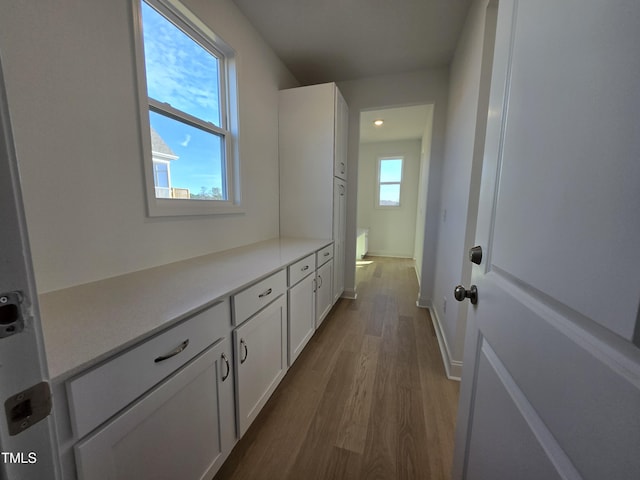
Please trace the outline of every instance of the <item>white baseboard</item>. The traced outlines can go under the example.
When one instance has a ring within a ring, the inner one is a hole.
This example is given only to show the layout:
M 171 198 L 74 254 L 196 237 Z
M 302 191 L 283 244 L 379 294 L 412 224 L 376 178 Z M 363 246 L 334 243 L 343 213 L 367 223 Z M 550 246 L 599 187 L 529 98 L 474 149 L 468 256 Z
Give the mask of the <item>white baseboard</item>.
M 342 298 L 350 299 L 354 300 L 357 299 L 357 293 L 355 289 L 345 289 L 342 294 L 341 297 Z
M 386 257 L 394 258 L 413 259 L 412 254 L 400 253 L 389 252 L 381 251 L 373 251 L 369 250 L 366 255 L 367 256 Z
M 460 381 L 462 372 L 462 361 L 452 360 L 447 341 L 438 316 L 435 309 L 431 306 L 427 306 L 432 319 L 433 324 L 440 350 L 446 374 L 449 379 Z
M 418 308 L 429 309 L 430 309 L 429 302 L 426 298 L 425 300 L 424 298 L 419 296 L 417 300 L 416 301 L 416 305 Z

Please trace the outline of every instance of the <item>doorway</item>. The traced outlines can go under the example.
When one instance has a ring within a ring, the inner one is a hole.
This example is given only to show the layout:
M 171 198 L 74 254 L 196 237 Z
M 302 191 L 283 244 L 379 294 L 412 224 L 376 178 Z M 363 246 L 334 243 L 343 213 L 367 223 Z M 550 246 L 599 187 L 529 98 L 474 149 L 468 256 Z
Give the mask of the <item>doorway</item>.
M 426 205 L 426 184 L 431 143 L 433 104 L 416 105 L 364 110 L 360 112 L 360 133 L 358 162 L 357 231 L 356 266 L 368 256 L 411 258 L 421 265 Z

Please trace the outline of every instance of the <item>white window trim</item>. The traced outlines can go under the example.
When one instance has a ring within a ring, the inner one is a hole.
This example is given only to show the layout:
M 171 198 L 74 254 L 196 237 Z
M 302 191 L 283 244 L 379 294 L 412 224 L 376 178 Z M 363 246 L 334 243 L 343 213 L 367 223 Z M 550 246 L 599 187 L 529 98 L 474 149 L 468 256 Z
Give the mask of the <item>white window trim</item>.
M 239 135 L 237 72 L 236 52 L 225 42 L 183 5 L 176 0 L 148 0 L 154 7 L 188 25 L 201 40 L 224 56 L 221 80 L 226 93 L 221 99 L 221 114 L 226 120 L 226 129 L 213 128 L 225 133 L 225 165 L 227 185 L 227 201 L 219 201 L 183 199 L 162 199 L 155 196 L 149 114 L 154 102 L 148 98 L 142 27 L 141 0 L 132 0 L 133 10 L 136 71 L 137 76 L 140 132 L 145 189 L 147 204 L 148 217 L 230 214 L 245 213 L 241 205 Z M 162 110 L 167 112 L 167 107 L 163 105 Z M 211 129 L 211 125 L 206 126 Z
M 376 178 L 374 202 L 374 207 L 377 209 L 398 209 L 402 207 L 403 185 L 405 166 L 405 154 L 400 154 L 398 155 L 386 155 L 377 158 L 376 169 Z M 382 160 L 396 160 L 399 159 L 402 161 L 401 177 L 399 182 L 380 182 L 380 168 Z M 399 185 L 399 205 L 380 205 L 380 185 Z

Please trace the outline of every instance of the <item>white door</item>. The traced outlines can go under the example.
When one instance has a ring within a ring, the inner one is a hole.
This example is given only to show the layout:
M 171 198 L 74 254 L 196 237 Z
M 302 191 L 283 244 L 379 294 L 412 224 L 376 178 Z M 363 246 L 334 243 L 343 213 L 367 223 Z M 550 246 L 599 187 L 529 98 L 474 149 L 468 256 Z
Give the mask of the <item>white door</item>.
M 50 400 L 48 393 L 48 375 L 39 315 L 37 295 L 31 262 L 28 238 L 24 216 L 16 155 L 14 148 L 1 63 L 0 65 L 0 368 L 1 374 L 0 387 L 2 411 L 0 415 L 0 449 L 2 453 L 0 460 L 0 478 L 13 479 L 59 478 L 54 429 L 52 416 L 48 415 Z
M 236 377 L 236 411 L 239 438 L 243 435 L 262 409 L 286 373 L 287 369 L 287 310 L 286 297 L 282 296 L 234 330 L 234 358 Z
M 453 473 L 453 479 L 640 479 L 640 291 L 638 254 L 640 236 L 640 4 L 635 0 L 585 0 L 578 2 L 548 0 L 500 0 L 476 242 L 483 250 L 481 263 L 473 266 L 472 283 L 477 286 L 477 303 L 469 313 Z
M 309 275 L 289 290 L 288 297 L 289 301 L 288 308 L 288 364 L 290 367 L 302 351 L 312 336 L 315 330 L 315 318 L 316 280 L 315 275 Z
M 332 288 L 333 270 L 333 258 L 318 268 L 316 280 L 316 329 L 320 326 L 330 311 L 333 305 L 333 292 Z
M 333 227 L 334 253 L 333 292 L 333 303 L 337 302 L 344 291 L 345 255 L 346 239 L 346 181 L 334 177 Z

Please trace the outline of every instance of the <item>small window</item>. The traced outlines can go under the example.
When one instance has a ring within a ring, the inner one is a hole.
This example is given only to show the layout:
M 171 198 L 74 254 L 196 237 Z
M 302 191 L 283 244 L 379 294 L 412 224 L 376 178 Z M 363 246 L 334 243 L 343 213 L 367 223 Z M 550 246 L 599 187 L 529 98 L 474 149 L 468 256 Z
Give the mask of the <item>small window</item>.
M 140 7 L 141 43 L 138 54 L 143 60 L 143 69 L 139 67 L 141 82 L 141 96 L 144 100 L 143 131 L 149 132 L 150 148 L 144 156 L 148 206 L 150 216 L 237 212 L 239 202 L 237 144 L 237 126 L 235 98 L 235 80 L 232 75 L 233 51 L 180 5 L 160 0 L 141 0 Z
M 378 159 L 377 192 L 377 201 L 376 205 L 379 207 L 400 207 L 403 161 L 403 157 L 386 157 Z

